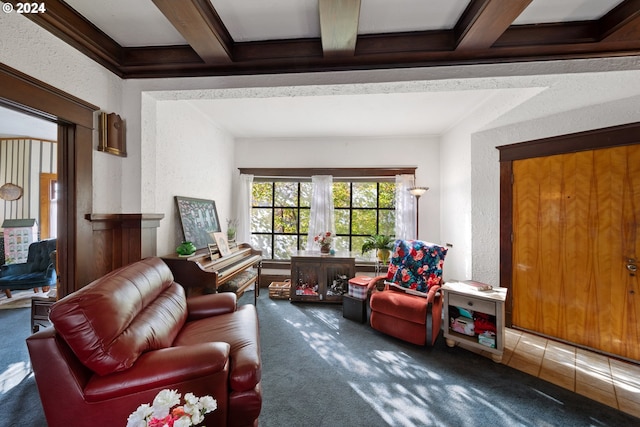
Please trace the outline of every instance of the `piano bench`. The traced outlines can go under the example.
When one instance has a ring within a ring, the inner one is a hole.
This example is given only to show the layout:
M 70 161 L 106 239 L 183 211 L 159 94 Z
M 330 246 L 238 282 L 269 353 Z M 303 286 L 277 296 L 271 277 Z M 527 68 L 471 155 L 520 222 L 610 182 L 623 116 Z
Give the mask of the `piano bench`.
M 239 297 L 243 295 L 244 291 L 257 281 L 258 274 L 255 270 L 251 269 L 244 271 L 237 275 L 229 281 L 218 287 L 217 292 L 234 292 Z M 258 290 L 258 286 L 257 283 L 254 290 L 257 297 Z

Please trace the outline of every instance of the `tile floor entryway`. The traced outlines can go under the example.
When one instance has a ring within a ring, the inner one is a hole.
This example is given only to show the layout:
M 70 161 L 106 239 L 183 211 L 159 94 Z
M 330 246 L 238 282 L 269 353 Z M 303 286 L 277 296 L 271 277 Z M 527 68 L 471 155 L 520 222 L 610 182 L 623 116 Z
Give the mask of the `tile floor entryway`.
M 580 394 L 634 416 L 640 418 L 640 365 L 622 361 L 603 355 L 527 333 L 508 328 L 505 331 L 505 349 L 501 363 Z M 490 357 L 491 353 L 480 351 L 485 357 Z

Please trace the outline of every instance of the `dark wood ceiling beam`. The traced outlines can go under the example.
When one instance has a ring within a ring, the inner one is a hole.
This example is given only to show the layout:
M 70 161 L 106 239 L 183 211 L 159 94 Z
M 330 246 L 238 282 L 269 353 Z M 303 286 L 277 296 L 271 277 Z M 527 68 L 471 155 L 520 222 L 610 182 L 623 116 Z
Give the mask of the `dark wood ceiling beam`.
M 184 38 L 205 63 L 210 64 L 228 63 L 232 61 L 232 39 L 209 0 L 151 0 Z
M 455 32 L 457 36 L 457 49 L 461 50 L 482 49 L 491 47 L 512 24 L 515 19 L 521 14 L 533 0 L 473 0 L 464 12 L 455 28 Z
M 606 41 L 635 40 L 640 39 L 640 0 L 626 0 L 613 9 L 598 21 L 598 26 L 601 32 L 600 36 L 601 40 Z
M 360 8 L 361 0 L 319 0 L 319 14 L 321 33 L 321 38 L 323 51 L 325 57 L 348 56 L 353 56 L 355 51 L 358 31 Z
M 579 22 L 540 24 L 513 26 L 506 31 L 493 45 L 492 48 L 519 46 L 565 45 L 598 42 L 599 38 L 596 26 L 591 22 L 587 21 Z
M 484 64 L 640 55 L 640 34 L 628 40 L 621 36 L 628 33 L 635 34 L 639 0 L 627 0 L 598 21 L 514 26 L 509 27 L 488 47 L 468 49 L 455 49 L 465 30 L 481 28 L 473 26 L 474 17 L 483 16 L 482 10 L 495 0 L 473 0 L 455 29 L 450 30 L 363 35 L 358 37 L 354 55 L 344 57 L 323 56 L 321 38 L 234 43 L 212 8 L 209 0 L 189 0 L 188 3 L 209 17 L 200 18 L 200 23 L 207 22 L 208 32 L 213 27 L 225 46 L 225 51 L 233 51 L 233 57 L 226 55 L 226 60 L 206 64 L 190 45 L 150 47 L 121 47 L 97 28 L 59 0 L 47 0 L 47 13 L 27 15 L 35 22 L 123 78 L 168 77 L 308 72 Z M 606 41 L 600 41 L 603 34 L 609 35 Z
M 236 43 L 234 47 L 234 57 L 237 63 L 267 60 L 293 59 L 294 61 L 306 58 L 323 58 L 323 52 L 320 39 L 302 39 L 288 40 L 248 42 Z
M 107 35 L 65 3 L 58 0 L 46 0 L 46 13 L 34 13 L 21 15 L 31 20 L 108 69 L 117 75 L 122 76 L 119 66 L 121 62 L 122 52 L 122 47 Z M 5 0 L 6 3 L 10 3 L 15 6 L 21 0 Z
M 286 55 L 294 51 L 279 50 L 276 42 L 268 53 L 264 47 L 268 44 L 253 45 L 249 43 L 243 48 L 252 49 L 265 53 L 260 58 L 250 57 L 246 60 L 234 62 L 226 65 L 210 66 L 200 63 L 179 63 L 158 65 L 153 62 L 128 66 L 121 68 L 128 78 L 207 76 L 312 72 L 379 69 L 392 69 L 414 67 L 450 66 L 557 60 L 582 59 L 640 55 L 640 41 L 611 43 L 581 43 L 496 47 L 471 51 L 443 50 L 425 52 L 417 49 L 410 51 L 396 51 L 360 54 L 361 39 L 358 43 L 357 55 L 346 60 L 342 58 L 326 58 L 321 55 L 319 40 L 313 44 L 310 40 L 295 47 L 296 55 Z M 425 37 L 417 37 L 420 42 L 430 39 Z M 267 55 L 274 52 L 274 56 Z

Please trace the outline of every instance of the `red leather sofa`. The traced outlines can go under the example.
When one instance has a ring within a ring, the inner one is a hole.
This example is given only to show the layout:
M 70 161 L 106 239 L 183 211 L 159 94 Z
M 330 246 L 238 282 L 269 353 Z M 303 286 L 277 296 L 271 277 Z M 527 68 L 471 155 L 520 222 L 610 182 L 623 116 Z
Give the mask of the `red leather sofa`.
M 262 403 L 261 388 L 261 363 L 258 319 L 254 305 L 237 306 L 236 294 L 223 293 L 186 298 L 183 287 L 175 282 L 167 265 L 160 258 L 148 258 L 114 271 L 55 303 L 49 315 L 53 326 L 28 337 L 27 343 L 33 369 L 48 425 L 52 427 L 67 426 L 125 425 L 128 417 L 140 404 L 152 402 L 157 393 L 164 389 L 176 389 L 183 394 L 191 392 L 197 396 L 210 395 L 217 400 L 217 409 L 206 416 L 204 424 L 210 426 L 257 426 Z

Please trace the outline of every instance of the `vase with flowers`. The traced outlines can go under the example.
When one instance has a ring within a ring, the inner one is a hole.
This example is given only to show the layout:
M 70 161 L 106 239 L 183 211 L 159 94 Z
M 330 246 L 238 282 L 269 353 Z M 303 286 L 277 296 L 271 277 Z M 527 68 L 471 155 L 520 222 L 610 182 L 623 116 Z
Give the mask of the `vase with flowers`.
M 158 393 L 151 404 L 143 404 L 138 407 L 136 411 L 129 415 L 127 422 L 127 427 L 161 427 L 165 426 L 182 427 L 195 426 L 204 422 L 204 415 L 217 409 L 217 401 L 208 395 L 200 397 L 197 397 L 191 393 L 186 393 L 184 397 L 185 403 L 180 405 L 181 394 L 174 390 L 164 389 Z
M 320 246 L 320 252 L 324 254 L 330 253 L 331 247 L 332 242 L 334 237 L 333 233 L 329 231 L 323 232 L 314 237 L 314 242 Z

